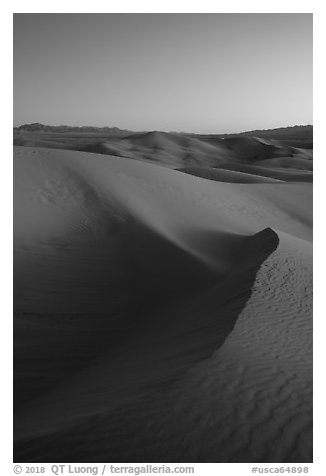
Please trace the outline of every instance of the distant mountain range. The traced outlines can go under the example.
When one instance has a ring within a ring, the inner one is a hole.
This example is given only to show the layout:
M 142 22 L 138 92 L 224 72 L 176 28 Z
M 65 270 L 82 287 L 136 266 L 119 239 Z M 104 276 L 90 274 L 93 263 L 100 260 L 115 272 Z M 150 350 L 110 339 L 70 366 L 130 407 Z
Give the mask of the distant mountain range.
M 313 137 L 313 125 L 295 125 L 295 126 L 261 130 L 256 130 L 244 132 L 235 135 L 258 136 L 266 138 L 284 139 L 295 136 L 299 139 L 299 138 L 312 139 Z
M 280 138 L 284 139 L 295 136 L 298 138 L 312 139 L 313 131 L 313 125 L 296 125 L 294 126 L 284 127 L 272 129 L 267 129 L 248 131 L 239 133 L 215 134 L 179 133 L 184 135 L 191 136 L 210 137 L 208 136 L 223 137 L 230 137 L 240 135 L 265 137 L 268 138 Z M 32 123 L 30 124 L 24 124 L 18 127 L 14 127 L 14 131 L 29 132 L 63 133 L 65 132 L 78 133 L 88 133 L 111 134 L 113 135 L 131 133 L 134 131 L 119 128 L 117 127 L 74 126 L 60 125 L 46 125 L 39 123 Z
M 313 125 L 297 125 L 293 126 L 283 127 L 271 129 L 262 129 L 242 132 L 238 133 L 218 134 L 190 134 L 193 136 L 208 137 L 212 137 L 212 136 L 220 138 L 229 137 L 242 136 L 255 137 L 259 137 L 273 139 L 280 139 L 284 140 L 293 138 L 311 140 L 313 139 Z
M 50 125 L 46 125 L 39 123 L 33 123 L 29 124 L 24 124 L 18 127 L 14 127 L 14 131 L 18 132 L 51 133 L 96 133 L 114 135 L 121 134 L 132 133 L 132 131 L 119 129 L 118 127 L 105 127 L 83 126 L 72 126 L 62 125 L 56 126 Z

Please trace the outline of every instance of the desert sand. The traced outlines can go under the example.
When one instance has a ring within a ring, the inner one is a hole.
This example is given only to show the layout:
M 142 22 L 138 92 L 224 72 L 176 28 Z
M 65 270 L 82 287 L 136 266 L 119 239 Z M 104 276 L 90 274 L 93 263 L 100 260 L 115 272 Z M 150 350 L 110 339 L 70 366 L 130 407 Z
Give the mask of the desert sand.
M 14 326 L 15 414 L 14 418 L 15 462 L 312 462 L 311 409 L 312 305 L 312 151 L 261 138 L 242 137 L 211 141 L 175 134 L 152 132 L 119 137 L 82 146 L 63 146 L 59 139 L 38 143 L 34 138 L 14 147 Z

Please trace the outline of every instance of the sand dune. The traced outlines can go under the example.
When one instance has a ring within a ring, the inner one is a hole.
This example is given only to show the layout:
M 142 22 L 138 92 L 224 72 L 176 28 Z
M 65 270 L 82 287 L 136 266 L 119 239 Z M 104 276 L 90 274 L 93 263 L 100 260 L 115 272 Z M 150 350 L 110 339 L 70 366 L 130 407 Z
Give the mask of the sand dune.
M 251 173 L 246 173 L 239 170 L 226 170 L 222 168 L 217 169 L 215 168 L 197 167 L 192 167 L 176 169 L 182 172 L 207 179 L 221 182 L 236 183 L 276 183 L 281 182 L 281 180 L 260 175 Z
M 58 461 L 264 462 L 311 462 L 310 414 L 311 310 L 311 212 L 312 186 L 308 183 L 289 183 L 239 170 L 210 169 L 219 177 L 219 183 L 172 169 L 185 164 L 191 150 L 198 163 L 209 156 L 214 167 L 240 153 L 233 141 L 217 155 L 216 147 L 195 139 L 160 132 L 116 139 L 114 151 L 127 157 L 73 151 L 30 147 L 15 147 L 14 167 L 15 181 L 14 218 L 15 248 L 15 462 Z M 255 140 L 249 144 L 266 163 L 271 147 Z M 152 162 L 143 158 L 145 151 L 154 150 Z
M 258 165 L 246 164 L 242 164 L 229 162 L 223 163 L 217 167 L 223 170 L 227 170 L 239 172 L 242 172 L 246 174 L 252 174 L 255 176 L 263 177 L 267 177 L 278 180 L 290 182 L 313 182 L 313 174 L 311 169 L 306 170 L 298 169 L 294 167 L 290 168 L 278 167 L 279 163 L 273 164 L 268 160 L 262 162 Z M 293 161 L 292 157 L 290 160 Z M 264 163 L 267 162 L 267 165 Z
M 307 170 L 312 170 L 312 151 L 285 144 L 281 141 L 273 139 L 240 135 L 223 138 L 219 136 L 192 136 L 185 134 L 154 131 L 142 133 L 105 135 L 99 130 L 98 135 L 94 132 L 82 134 L 72 131 L 61 132 L 51 131 L 22 131 L 14 133 L 14 144 L 22 146 L 67 149 L 124 157 L 157 164 L 170 168 L 217 167 L 225 163 L 253 164 L 261 166 L 295 168 Z
M 222 160 L 243 163 L 251 163 L 264 162 L 267 160 L 282 157 L 294 158 L 292 164 L 284 162 L 285 166 L 301 168 L 305 166 L 307 170 L 311 170 L 311 163 L 305 164 L 306 159 L 311 158 L 311 152 L 307 153 L 302 149 L 282 145 L 269 140 L 265 140 L 258 137 L 250 137 L 240 136 L 206 141 L 180 134 L 167 133 L 155 131 L 143 134 L 137 134 L 117 139 L 114 143 L 122 150 L 127 150 L 137 154 L 137 159 L 141 158 L 149 160 L 155 160 L 164 165 L 170 164 L 175 167 L 177 164 L 185 166 L 215 166 L 220 164 Z
M 263 161 L 262 165 L 265 167 L 280 167 L 292 169 L 304 170 L 308 171 L 312 171 L 313 167 L 312 161 L 299 157 L 282 157 L 278 158 L 274 158 L 268 159 Z
M 234 152 L 237 156 L 239 160 L 247 161 L 251 161 L 264 160 L 275 157 L 280 156 L 290 155 L 291 151 L 290 147 L 276 145 L 268 140 L 263 140 L 259 138 L 253 137 L 238 136 L 224 139 L 223 143 L 226 147 Z

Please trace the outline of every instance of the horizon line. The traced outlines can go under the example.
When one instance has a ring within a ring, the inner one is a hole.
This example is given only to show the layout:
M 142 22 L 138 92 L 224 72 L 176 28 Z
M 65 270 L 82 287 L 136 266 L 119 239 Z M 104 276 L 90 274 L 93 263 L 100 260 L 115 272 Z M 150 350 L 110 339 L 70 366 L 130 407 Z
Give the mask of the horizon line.
M 49 127 L 56 127 L 79 128 L 90 128 L 103 129 L 107 128 L 112 129 L 119 129 L 120 131 L 137 132 L 141 133 L 146 132 L 159 132 L 170 133 L 187 134 L 210 135 L 222 135 L 235 134 L 248 133 L 258 131 L 270 131 L 278 129 L 282 129 L 298 127 L 313 127 L 313 123 L 301 124 L 296 124 L 284 126 L 279 126 L 268 128 L 258 129 L 260 128 L 239 131 L 235 132 L 199 132 L 180 130 L 172 130 L 150 129 L 137 130 L 131 129 L 125 129 L 118 126 L 112 126 L 106 125 L 102 126 L 88 125 L 82 125 L 60 124 L 46 124 L 39 122 L 31 122 L 29 123 L 23 123 L 19 125 L 14 125 L 13 128 L 19 128 L 25 126 L 34 125 L 38 124 L 42 126 Z

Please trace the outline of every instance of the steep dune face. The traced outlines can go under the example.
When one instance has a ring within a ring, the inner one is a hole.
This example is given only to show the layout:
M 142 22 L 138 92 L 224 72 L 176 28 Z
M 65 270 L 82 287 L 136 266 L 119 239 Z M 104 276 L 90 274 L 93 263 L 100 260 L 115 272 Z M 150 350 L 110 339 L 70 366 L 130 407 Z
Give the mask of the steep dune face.
M 28 440 L 29 450 L 26 443 L 20 446 L 23 455 L 38 454 L 44 461 L 51 460 L 51 445 L 56 447 L 65 460 L 144 462 L 246 462 L 303 463 L 312 461 L 312 413 L 311 409 L 312 391 L 311 309 L 312 305 L 311 247 L 309 243 L 280 233 L 280 246 L 265 261 L 258 272 L 252 294 L 225 342 L 212 356 L 191 367 L 182 378 L 155 388 L 150 392 L 110 412 L 103 413 L 96 419 L 86 419 L 70 431 L 63 431 L 46 436 L 44 440 L 36 438 Z M 78 443 L 74 448 L 71 444 L 71 436 Z
M 15 155 L 15 461 L 310 461 L 309 414 L 310 346 L 303 343 L 310 328 L 310 282 L 309 259 L 311 232 L 311 185 L 278 183 L 216 183 L 153 164 L 117 157 L 38 148 L 16 147 Z M 289 422 L 298 412 L 304 416 L 296 426 Z M 163 148 L 185 147 L 177 139 Z M 294 290 L 302 296 L 299 309 L 296 304 Z M 263 421 L 266 426 L 261 440 L 258 435 Z M 145 140 L 162 140 L 151 136 Z

